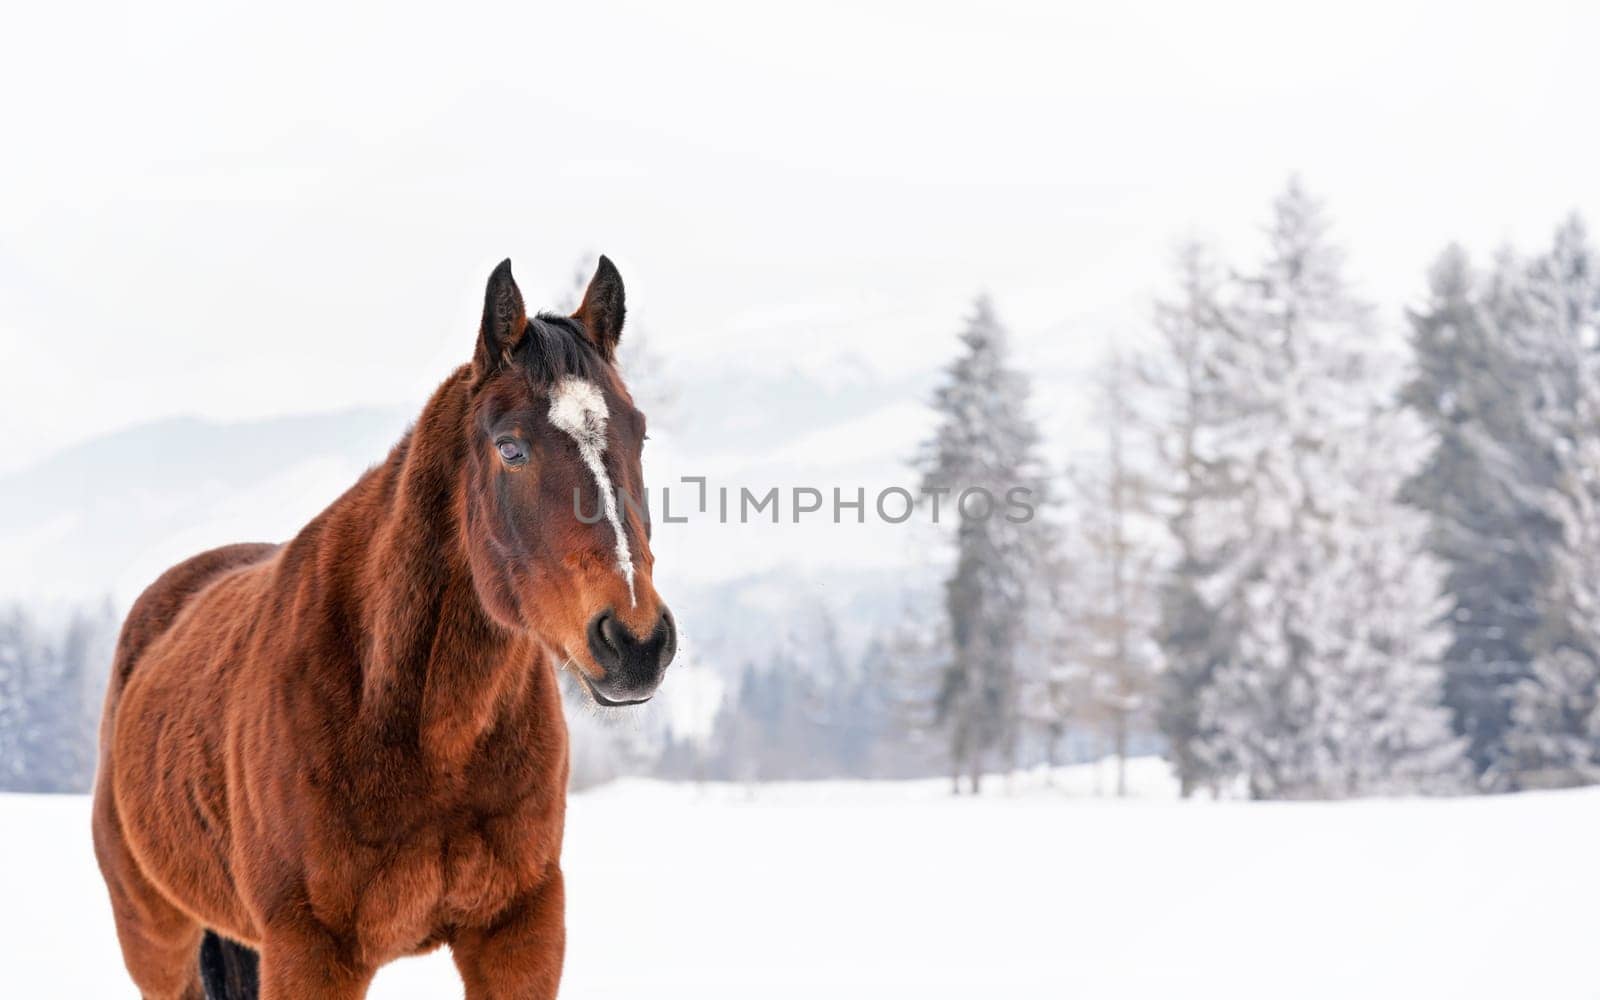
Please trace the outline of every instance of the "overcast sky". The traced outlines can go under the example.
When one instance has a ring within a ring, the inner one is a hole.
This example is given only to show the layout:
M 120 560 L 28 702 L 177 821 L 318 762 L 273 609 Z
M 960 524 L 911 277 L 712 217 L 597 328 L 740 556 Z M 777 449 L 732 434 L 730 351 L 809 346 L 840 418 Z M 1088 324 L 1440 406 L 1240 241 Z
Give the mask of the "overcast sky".
M 818 364 L 848 352 L 871 370 L 925 367 L 947 355 L 965 302 L 980 288 L 994 292 L 1030 364 L 1060 370 L 1142 327 L 1174 241 L 1203 233 L 1243 249 L 1291 170 L 1329 203 L 1357 279 L 1392 321 L 1417 293 L 1426 262 L 1452 237 L 1483 254 L 1507 239 L 1532 248 L 1574 207 L 1600 222 L 1600 141 L 1594 5 L 1348 4 L 1089 4 L 968 4 L 962 9 L 834 3 L 690 7 L 677 3 L 462 6 L 233 5 L 208 0 L 191 4 L 26 4 L 8 12 L 0 62 L 0 469 L 104 430 L 179 413 L 231 418 L 416 400 L 469 354 L 484 276 L 508 255 L 531 300 L 553 302 L 585 251 L 606 251 L 623 268 L 633 319 L 689 385 L 706 368 Z

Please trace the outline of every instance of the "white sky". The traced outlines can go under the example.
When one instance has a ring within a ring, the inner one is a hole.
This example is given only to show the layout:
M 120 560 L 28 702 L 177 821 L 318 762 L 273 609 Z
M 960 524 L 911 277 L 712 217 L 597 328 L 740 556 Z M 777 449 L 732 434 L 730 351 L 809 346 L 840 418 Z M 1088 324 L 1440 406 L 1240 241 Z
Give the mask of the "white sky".
M 967 299 L 980 287 L 993 291 L 1027 358 L 1047 370 L 1069 369 L 1107 339 L 1139 331 L 1175 239 L 1197 232 L 1244 244 L 1290 170 L 1328 201 L 1358 279 L 1393 321 L 1420 286 L 1424 264 L 1452 237 L 1483 254 L 1503 239 L 1537 247 L 1561 215 L 1576 207 L 1600 225 L 1600 131 L 1595 128 L 1597 7 L 1578 4 L 1278 4 L 1020 5 L 739 4 L 689 9 L 677 3 L 398 7 L 284 3 L 14 4 L 0 50 L 0 469 L 101 431 L 180 412 L 230 418 L 418 399 L 470 350 L 484 276 L 508 254 L 530 299 L 551 302 L 585 250 L 612 254 L 629 284 L 630 314 L 685 380 L 709 367 L 772 366 L 851 352 L 873 370 L 926 366 L 944 355 Z

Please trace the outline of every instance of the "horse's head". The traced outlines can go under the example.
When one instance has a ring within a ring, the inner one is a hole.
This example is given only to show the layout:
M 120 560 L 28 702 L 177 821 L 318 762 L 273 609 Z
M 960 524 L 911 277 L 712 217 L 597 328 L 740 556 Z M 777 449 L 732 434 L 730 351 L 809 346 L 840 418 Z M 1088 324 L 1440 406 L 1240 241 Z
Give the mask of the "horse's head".
M 503 626 L 530 631 L 556 656 L 573 665 L 596 701 L 606 705 L 638 703 L 651 697 L 676 649 L 675 622 L 653 587 L 650 528 L 640 464 L 646 426 L 614 364 L 625 311 L 622 279 L 611 262 L 603 256 L 579 307 L 572 316 L 528 316 L 507 260 L 490 275 L 473 366 L 465 529 L 473 579 L 482 603 Z

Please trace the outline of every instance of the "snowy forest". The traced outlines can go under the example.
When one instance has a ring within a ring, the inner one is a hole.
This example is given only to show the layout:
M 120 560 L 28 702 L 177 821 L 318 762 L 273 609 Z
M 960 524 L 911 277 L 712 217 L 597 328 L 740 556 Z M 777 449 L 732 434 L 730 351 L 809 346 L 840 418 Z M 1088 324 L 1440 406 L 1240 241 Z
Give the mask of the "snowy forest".
M 1509 791 L 1600 782 L 1600 272 L 1581 219 L 1566 219 L 1544 247 L 1506 248 L 1485 262 L 1447 245 L 1416 285 L 1426 293 L 1405 316 L 1383 315 L 1360 299 L 1325 207 L 1294 180 L 1267 207 L 1258 253 L 1238 261 L 1201 242 L 1179 247 L 1144 336 L 1125 338 L 1081 388 L 1092 418 L 1068 454 L 1049 453 L 997 302 L 980 296 L 960 325 L 958 348 L 931 400 L 932 431 L 904 472 L 926 492 L 1026 488 L 1038 501 L 1038 517 L 948 520 L 945 578 L 904 596 L 902 612 L 872 621 L 866 642 L 847 644 L 834 617 L 721 668 L 713 685 L 691 664 L 669 679 L 705 702 L 689 721 L 643 726 L 573 705 L 575 783 L 624 774 L 735 781 L 945 775 L 959 794 L 990 791 L 986 776 L 1103 756 L 1164 755 L 1186 794 L 1284 799 Z M 0 789 L 82 792 L 91 780 L 98 703 L 119 617 L 109 605 L 62 615 L 12 604 L 0 609 Z
M 953 776 L 1012 768 L 1030 743 L 1076 729 L 1098 734 L 1103 748 L 1125 760 L 1131 739 L 1156 737 L 1184 792 L 1301 799 L 1509 790 L 1586 784 L 1600 777 L 1600 405 L 1600 275 L 1581 219 L 1571 218 L 1531 255 L 1507 248 L 1481 267 L 1450 245 L 1426 275 L 1427 298 L 1404 317 L 1404 340 L 1354 292 L 1324 208 L 1295 180 L 1272 202 L 1259 258 L 1237 263 L 1200 244 L 1177 253 L 1168 294 L 1154 306 L 1154 338 L 1107 358 L 1096 382 L 1098 443 L 1051 481 L 1060 522 L 987 533 L 963 527 L 943 606 L 951 637 L 925 655 L 933 677 L 927 723 L 944 734 Z M 977 303 L 936 404 L 943 420 L 927 474 L 959 482 L 1039 480 L 1044 462 L 1022 406 L 1024 375 L 1009 367 L 1005 333 L 986 302 Z

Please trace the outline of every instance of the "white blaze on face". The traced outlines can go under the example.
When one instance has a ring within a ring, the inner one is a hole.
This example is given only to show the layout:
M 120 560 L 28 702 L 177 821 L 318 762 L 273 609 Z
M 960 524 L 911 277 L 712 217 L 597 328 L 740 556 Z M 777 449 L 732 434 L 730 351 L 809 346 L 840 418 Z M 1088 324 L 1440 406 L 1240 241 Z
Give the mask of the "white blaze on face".
M 631 604 L 635 605 L 634 572 L 629 546 L 622 525 L 616 496 L 603 461 L 606 445 L 606 428 L 609 414 L 605 399 L 597 387 L 588 381 L 569 375 L 552 391 L 549 419 L 552 424 L 573 438 L 585 464 L 595 479 L 604 513 L 614 532 L 617 566 L 628 586 Z

